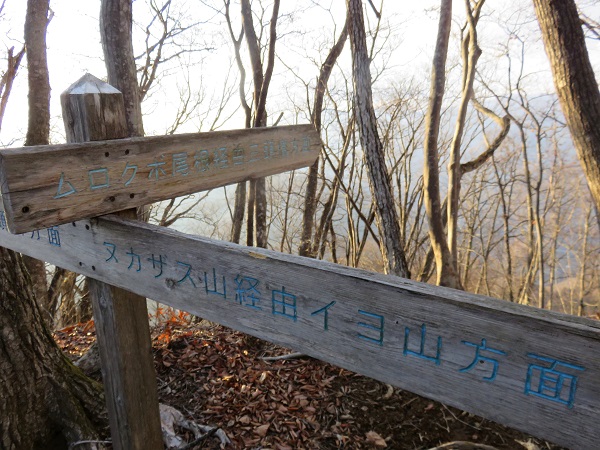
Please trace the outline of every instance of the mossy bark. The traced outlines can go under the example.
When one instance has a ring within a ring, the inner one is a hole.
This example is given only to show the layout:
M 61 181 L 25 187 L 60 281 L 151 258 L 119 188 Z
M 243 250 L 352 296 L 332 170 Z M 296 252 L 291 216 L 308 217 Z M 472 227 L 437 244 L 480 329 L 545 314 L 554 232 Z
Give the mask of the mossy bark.
M 99 429 L 107 427 L 103 390 L 100 384 L 88 378 L 67 359 L 55 342 L 46 326 L 40 309 L 35 300 L 29 276 L 20 255 L 0 247 L 0 386 L 0 449 L 24 449 L 51 448 L 51 442 L 61 441 L 66 443 L 97 438 Z

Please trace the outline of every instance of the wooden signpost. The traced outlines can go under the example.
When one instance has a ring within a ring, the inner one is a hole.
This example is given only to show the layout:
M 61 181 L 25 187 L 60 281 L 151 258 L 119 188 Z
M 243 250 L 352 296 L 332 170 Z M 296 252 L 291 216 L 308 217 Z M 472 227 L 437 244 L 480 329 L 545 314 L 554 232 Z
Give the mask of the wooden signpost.
M 5 151 L 0 166 L 4 180 L 9 180 L 4 203 L 10 207 L 12 219 L 0 211 L 0 245 L 99 280 L 93 291 L 100 304 L 117 287 L 296 350 L 328 362 L 575 449 L 596 449 L 600 407 L 600 323 L 389 276 L 381 275 L 296 256 L 197 237 L 120 217 L 108 216 L 57 224 L 65 219 L 62 210 L 51 203 L 71 183 L 76 192 L 70 195 L 75 202 L 77 195 L 95 197 L 100 189 L 124 199 L 130 188 L 122 179 L 106 188 L 91 189 L 99 179 L 93 162 L 80 173 L 75 159 L 72 166 L 56 165 L 48 186 L 41 188 L 50 206 L 44 208 L 31 192 L 28 205 L 36 205 L 36 211 L 20 211 L 15 198 L 27 182 L 15 189 L 17 165 L 3 166 L 9 151 Z M 68 216 L 74 220 L 103 212 L 104 202 L 91 202 L 83 211 L 69 206 Z M 168 192 L 183 191 L 177 183 L 186 184 L 194 172 L 184 176 L 172 172 Z M 12 231 L 44 223 L 52 226 L 16 235 L 8 231 L 12 220 Z M 152 169 L 147 167 L 143 185 L 157 193 L 160 180 L 146 179 Z M 39 148 L 34 152 L 38 160 L 50 159 L 56 150 Z M 128 420 L 128 411 L 115 412 L 116 427 Z M 102 143 L 109 153 L 133 147 Z M 286 135 L 279 135 L 279 142 L 294 142 Z M 42 209 L 44 219 L 29 220 Z M 117 379 L 130 377 L 132 373 L 118 372 Z M 293 139 L 301 143 L 308 129 Z M 121 322 L 127 323 L 127 312 L 122 312 Z M 122 358 L 121 348 L 110 350 Z M 235 142 L 241 142 L 245 135 L 241 132 Z M 218 183 L 229 183 L 226 175 Z M 110 424 L 113 435 L 120 432 Z M 126 166 L 128 160 L 115 158 Z M 93 149 L 94 143 L 80 146 Z M 103 361 L 103 371 L 111 363 Z M 83 149 L 74 152 L 83 157 Z M 114 180 L 111 170 L 107 180 Z
M 147 302 L 145 297 L 92 278 L 87 278 L 94 319 L 113 448 L 117 450 L 159 450 L 163 448 L 157 388 L 148 318 Z M 67 89 L 61 96 L 61 101 L 68 143 L 108 139 L 120 139 L 128 136 L 123 97 L 120 91 L 88 74 Z M 120 217 L 137 218 L 136 209 L 132 208 L 117 213 Z

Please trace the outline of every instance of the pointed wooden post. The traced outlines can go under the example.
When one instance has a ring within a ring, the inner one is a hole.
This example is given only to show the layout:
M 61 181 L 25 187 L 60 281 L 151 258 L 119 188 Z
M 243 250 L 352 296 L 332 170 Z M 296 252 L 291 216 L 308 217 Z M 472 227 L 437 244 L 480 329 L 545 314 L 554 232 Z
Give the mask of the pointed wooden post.
M 146 299 L 128 291 L 88 278 L 100 354 L 113 447 L 124 450 L 160 450 L 164 448 L 162 441 L 157 392 L 156 375 L 153 363 Z M 128 138 L 123 96 L 118 90 L 88 73 L 60 95 L 68 143 Z M 125 217 L 135 218 L 135 209 L 117 213 Z

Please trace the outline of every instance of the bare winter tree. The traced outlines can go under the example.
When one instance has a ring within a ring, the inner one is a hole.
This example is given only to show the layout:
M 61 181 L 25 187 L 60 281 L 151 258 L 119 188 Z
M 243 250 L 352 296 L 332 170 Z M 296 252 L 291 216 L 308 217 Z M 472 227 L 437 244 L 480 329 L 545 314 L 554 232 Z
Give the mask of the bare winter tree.
M 254 23 L 254 13 L 249 0 L 241 0 L 241 7 L 242 29 L 238 37 L 233 29 L 230 11 L 230 0 L 223 0 L 226 20 L 230 36 L 234 46 L 235 58 L 240 74 L 239 92 L 241 104 L 245 114 L 245 127 L 263 127 L 267 125 L 267 115 L 266 104 L 275 62 L 275 48 L 277 40 L 277 23 L 279 16 L 280 0 L 274 1 L 268 26 L 268 42 L 265 46 L 266 50 L 266 60 L 263 60 L 261 37 L 265 31 L 266 24 L 259 23 L 260 35 L 257 35 L 257 30 Z M 247 190 L 246 183 L 239 183 L 236 190 L 231 237 L 234 242 L 239 242 L 247 203 L 246 240 L 247 245 L 254 245 L 266 248 L 268 241 L 266 181 L 261 178 L 250 182 Z M 244 37 L 246 41 L 251 66 L 253 85 L 253 98 L 250 105 L 246 99 L 245 92 L 246 71 L 242 62 L 241 47 Z
M 377 126 L 372 97 L 372 85 L 363 14 L 363 5 L 361 0 L 347 0 L 348 20 L 348 26 L 353 59 L 352 69 L 353 73 L 355 112 L 357 124 L 369 177 L 370 186 L 375 203 L 376 218 L 380 239 L 380 246 L 385 265 L 386 272 L 407 278 L 410 276 L 404 252 L 404 245 L 400 230 L 397 213 L 388 172 L 386 167 L 383 146 L 378 134 Z
M 313 244 L 313 230 L 315 226 L 315 214 L 317 207 L 317 189 L 320 158 L 309 169 L 306 191 L 305 202 L 303 215 L 302 232 L 299 254 L 305 256 L 315 257 L 317 248 Z M 321 67 L 316 86 L 312 115 L 311 119 L 317 130 L 321 133 L 323 103 L 328 81 L 336 61 L 341 53 L 347 39 L 348 33 L 348 26 L 347 20 L 336 42 L 329 52 L 326 59 Z
M 2 385 L 0 392 L 0 416 L 4 417 L 0 424 L 0 447 L 10 449 L 16 448 L 25 450 L 39 448 L 63 447 L 74 442 L 97 439 L 97 429 L 107 427 L 107 418 L 104 410 L 103 391 L 99 384 L 84 376 L 82 372 L 71 364 L 54 341 L 47 327 L 45 315 L 36 301 L 32 286 L 32 281 L 20 255 L 0 247 L 0 326 L 3 331 L 0 337 L 0 378 Z M 29 0 L 27 4 L 27 33 L 40 34 L 43 38 L 38 43 L 45 42 L 46 27 L 48 19 L 49 0 Z M 38 101 L 48 103 L 48 95 L 42 93 Z M 30 100 L 40 93 L 31 92 L 32 86 L 30 82 Z M 35 114 L 38 108 L 34 107 L 29 110 L 30 115 Z M 30 118 L 30 123 L 39 119 Z M 45 71 L 41 68 L 38 76 Z M 44 124 L 39 127 L 44 131 Z
M 108 83 L 123 93 L 126 111 L 126 116 L 128 127 L 129 136 L 143 136 L 144 132 L 141 109 L 141 94 L 137 78 L 137 71 L 135 63 L 132 40 L 132 0 L 102 0 L 101 4 L 100 21 L 102 44 L 108 76 Z
M 225 9 L 224 13 L 230 37 L 233 44 L 236 63 L 240 73 L 239 86 L 239 93 L 240 101 L 245 117 L 245 128 L 250 128 L 252 119 L 252 111 L 246 99 L 245 87 L 246 83 L 246 71 L 242 61 L 241 51 L 241 47 L 244 35 L 244 28 L 242 28 L 238 38 L 234 32 L 230 12 L 230 6 L 231 0 L 223 0 Z M 236 185 L 234 208 L 232 218 L 231 241 L 236 243 L 240 242 L 244 218 L 246 210 L 247 182 L 241 182 Z M 252 222 L 254 220 L 249 215 L 248 220 Z
M 48 24 L 51 19 L 51 13 L 47 0 L 27 4 L 31 7 L 31 13 L 26 16 L 24 34 L 27 59 L 29 91 L 28 100 L 29 112 L 27 134 L 25 142 L 25 146 L 40 145 L 48 145 L 50 129 L 50 87 L 46 49 L 46 32 Z M 35 295 L 44 309 L 48 307 L 46 271 L 44 262 L 24 255 L 24 261 L 30 273 L 34 286 Z
M 259 41 L 254 26 L 251 6 L 249 0 L 241 0 L 241 6 L 243 27 L 251 62 L 253 76 L 254 92 L 253 96 L 254 114 L 253 127 L 263 127 L 267 125 L 267 116 L 266 105 L 267 97 L 275 62 L 275 47 L 277 39 L 276 31 L 279 12 L 280 0 L 274 0 L 269 27 L 269 40 L 266 67 L 263 67 L 259 45 Z M 266 248 L 268 239 L 267 232 L 267 207 L 266 184 L 265 178 L 250 181 L 248 208 L 248 219 L 247 243 L 253 246 L 253 234 L 256 234 L 256 246 Z M 254 213 L 254 230 L 252 230 L 250 216 Z
M 534 0 L 534 5 L 553 75 L 554 82 L 563 111 L 588 182 L 589 187 L 595 202 L 598 225 L 600 228 L 600 126 L 600 92 L 588 54 L 580 17 L 574 0 Z
M 21 64 L 22 59 L 25 54 L 25 45 L 15 55 L 14 51 L 14 47 L 9 48 L 7 52 L 7 65 L 6 69 L 2 74 L 0 78 L 0 131 L 2 128 L 2 119 L 4 116 L 14 81 L 16 77 Z M 1 15 L 4 4 L 2 4 L 2 8 L 0 8 L 0 15 Z
M 461 288 L 457 267 L 450 251 L 446 237 L 444 224 L 442 216 L 439 180 L 438 153 L 438 140 L 442 103 L 445 89 L 446 69 L 446 63 L 452 19 L 452 0 L 441 0 L 441 6 L 439 27 L 433 62 L 430 101 L 426 121 L 426 127 L 424 147 L 425 151 L 424 172 L 424 201 L 426 208 L 429 225 L 429 232 L 436 263 L 437 273 L 437 284 L 448 287 Z

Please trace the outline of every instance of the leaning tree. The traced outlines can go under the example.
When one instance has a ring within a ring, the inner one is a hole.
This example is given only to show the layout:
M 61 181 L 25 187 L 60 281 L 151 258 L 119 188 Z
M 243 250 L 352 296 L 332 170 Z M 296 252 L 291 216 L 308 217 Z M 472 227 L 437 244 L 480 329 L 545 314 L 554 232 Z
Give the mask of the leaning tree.
M 600 227 L 600 126 L 600 92 L 590 60 L 580 17 L 574 0 L 534 0 L 534 5 L 553 75 L 554 82 L 562 109 L 587 180 L 596 207 L 598 224 Z

